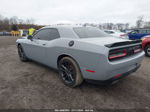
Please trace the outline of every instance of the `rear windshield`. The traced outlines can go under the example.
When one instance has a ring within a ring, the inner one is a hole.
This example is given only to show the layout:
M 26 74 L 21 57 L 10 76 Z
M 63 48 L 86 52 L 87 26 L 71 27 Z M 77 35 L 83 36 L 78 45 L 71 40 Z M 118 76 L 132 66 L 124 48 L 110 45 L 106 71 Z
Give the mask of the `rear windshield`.
M 76 27 L 78 28 L 73 28 L 74 32 L 81 38 L 89 38 L 102 37 L 108 37 L 109 35 L 109 37 L 111 36 L 102 31 L 97 28 L 91 27 Z

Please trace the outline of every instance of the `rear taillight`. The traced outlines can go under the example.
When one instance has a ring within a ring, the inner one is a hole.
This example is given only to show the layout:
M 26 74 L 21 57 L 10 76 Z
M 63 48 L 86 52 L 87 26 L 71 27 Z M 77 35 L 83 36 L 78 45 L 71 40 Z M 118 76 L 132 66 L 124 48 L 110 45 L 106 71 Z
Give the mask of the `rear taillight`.
M 122 50 L 112 51 L 109 53 L 109 60 L 113 60 L 114 59 L 123 57 L 127 55 L 127 50 L 125 49 Z
M 142 51 L 142 49 L 138 49 L 134 50 L 134 53 L 137 53 Z
M 119 74 L 113 77 L 116 79 L 122 76 L 122 74 Z
M 142 46 L 140 45 L 135 45 L 137 46 L 133 46 L 119 49 L 114 49 L 110 50 L 108 58 L 110 61 L 116 60 L 124 57 L 131 56 L 138 53 L 142 51 Z
M 133 48 L 135 54 L 136 53 L 137 53 L 142 51 L 142 47 L 140 46 L 136 46 Z
M 127 35 L 128 34 L 124 34 L 120 35 L 120 37 L 126 37 Z

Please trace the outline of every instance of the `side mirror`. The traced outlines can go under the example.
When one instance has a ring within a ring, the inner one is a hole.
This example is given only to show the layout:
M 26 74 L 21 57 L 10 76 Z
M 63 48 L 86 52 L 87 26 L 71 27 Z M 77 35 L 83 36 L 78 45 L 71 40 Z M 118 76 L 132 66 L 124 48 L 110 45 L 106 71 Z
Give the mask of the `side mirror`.
M 32 40 L 33 36 L 29 35 L 27 38 L 27 39 Z

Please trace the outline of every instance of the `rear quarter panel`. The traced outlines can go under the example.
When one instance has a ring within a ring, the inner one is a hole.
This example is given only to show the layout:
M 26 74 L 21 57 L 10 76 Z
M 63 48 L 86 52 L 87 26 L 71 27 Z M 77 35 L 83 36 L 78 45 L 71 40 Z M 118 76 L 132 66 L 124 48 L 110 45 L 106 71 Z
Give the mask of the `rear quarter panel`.
M 77 40 L 74 40 L 74 46 L 70 47 L 68 45 L 71 40 L 69 39 L 61 39 L 54 41 L 47 49 L 47 56 L 48 60 L 47 61 L 47 65 L 54 68 L 57 68 L 57 61 L 59 56 L 62 55 L 67 55 L 73 58 L 78 64 L 81 70 L 83 77 L 86 78 L 88 77 L 89 79 L 91 76 L 91 74 L 85 71 L 86 69 L 95 70 L 96 70 L 98 66 L 100 70 L 101 68 L 102 74 L 105 68 L 106 68 L 105 64 L 107 60 L 108 57 L 105 55 L 108 55 L 108 48 L 104 47 L 105 46 L 100 46 L 87 43 L 81 42 Z

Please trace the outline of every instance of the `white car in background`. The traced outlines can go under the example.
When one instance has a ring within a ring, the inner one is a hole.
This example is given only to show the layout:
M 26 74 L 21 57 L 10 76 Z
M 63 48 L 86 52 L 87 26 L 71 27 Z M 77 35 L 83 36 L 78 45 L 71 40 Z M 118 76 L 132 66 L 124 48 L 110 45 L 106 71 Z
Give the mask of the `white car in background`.
M 125 39 L 128 39 L 128 35 L 126 33 L 118 31 L 119 30 L 104 30 L 105 33 L 106 31 L 106 33 L 111 35 L 117 37 Z

